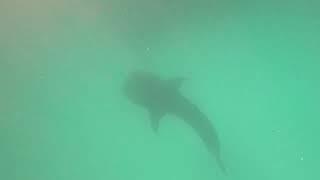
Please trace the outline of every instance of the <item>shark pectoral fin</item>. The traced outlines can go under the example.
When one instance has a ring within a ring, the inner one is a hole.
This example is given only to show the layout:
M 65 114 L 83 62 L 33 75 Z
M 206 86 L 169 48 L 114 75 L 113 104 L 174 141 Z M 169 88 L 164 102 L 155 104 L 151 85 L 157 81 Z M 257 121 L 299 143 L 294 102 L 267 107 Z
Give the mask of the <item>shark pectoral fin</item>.
M 157 133 L 159 128 L 159 120 L 157 120 L 153 119 L 151 123 L 153 123 L 151 125 L 154 132 L 155 133 Z
M 177 78 L 168 79 L 167 81 L 169 86 L 173 88 L 174 89 L 178 89 L 182 86 L 183 82 L 187 79 L 183 77 L 175 77 Z
M 164 116 L 164 113 L 156 111 L 150 111 L 150 115 L 151 125 L 154 132 L 157 133 L 159 128 L 159 123 L 160 119 Z

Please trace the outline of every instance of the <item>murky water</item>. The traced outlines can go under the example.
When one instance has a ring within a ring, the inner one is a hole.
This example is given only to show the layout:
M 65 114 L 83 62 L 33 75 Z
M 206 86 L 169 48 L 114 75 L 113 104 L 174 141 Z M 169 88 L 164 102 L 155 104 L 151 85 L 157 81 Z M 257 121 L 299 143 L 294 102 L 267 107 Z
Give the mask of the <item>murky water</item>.
M 200 180 L 223 179 L 246 180 L 309 180 L 320 179 L 318 168 L 320 146 L 319 142 L 320 68 L 320 25 L 318 20 L 320 4 L 315 1 L 269 2 L 247 1 L 136 0 L 100 0 L 84 1 L 49 0 L 13 1 L 5 0 L 0 3 L 0 84 L 0 116 L 1 120 L 0 179 L 13 180 L 175 180 Z M 186 77 L 181 92 L 199 107 L 210 119 L 218 131 L 221 143 L 221 152 L 229 173 L 227 177 L 222 174 L 215 161 L 193 131 L 177 117 L 165 115 L 160 124 L 159 134 L 155 134 L 151 127 L 147 111 L 129 102 L 123 94 L 123 85 L 129 72 L 135 69 L 144 69 L 155 73 L 163 78 Z

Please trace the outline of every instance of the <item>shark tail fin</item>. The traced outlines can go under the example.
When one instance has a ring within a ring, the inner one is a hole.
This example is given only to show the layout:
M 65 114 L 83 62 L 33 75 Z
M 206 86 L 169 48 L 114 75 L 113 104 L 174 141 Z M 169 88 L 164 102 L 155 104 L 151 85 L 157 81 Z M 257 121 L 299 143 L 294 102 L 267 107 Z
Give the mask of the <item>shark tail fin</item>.
M 217 162 L 219 167 L 223 173 L 224 175 L 228 175 L 227 171 L 225 167 L 225 164 L 219 155 L 216 159 L 217 159 Z

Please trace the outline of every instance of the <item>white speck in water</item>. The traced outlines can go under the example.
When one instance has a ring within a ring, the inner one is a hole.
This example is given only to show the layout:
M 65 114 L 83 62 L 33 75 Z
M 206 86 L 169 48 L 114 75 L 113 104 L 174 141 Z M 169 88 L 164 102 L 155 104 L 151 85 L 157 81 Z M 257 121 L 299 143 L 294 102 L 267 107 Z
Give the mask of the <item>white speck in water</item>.
M 305 158 L 301 157 L 300 160 L 303 161 L 304 159 Z
M 146 50 L 149 51 L 150 49 L 151 48 L 147 47 Z

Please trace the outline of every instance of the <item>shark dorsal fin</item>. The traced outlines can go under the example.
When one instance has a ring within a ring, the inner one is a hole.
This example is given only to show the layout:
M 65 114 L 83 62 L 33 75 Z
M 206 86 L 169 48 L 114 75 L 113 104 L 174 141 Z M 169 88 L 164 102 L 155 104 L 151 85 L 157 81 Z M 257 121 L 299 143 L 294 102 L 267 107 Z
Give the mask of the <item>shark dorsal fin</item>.
M 177 78 L 172 78 L 167 80 L 168 84 L 168 86 L 172 88 L 172 89 L 176 89 L 176 90 L 180 89 L 180 88 L 185 80 L 187 79 L 183 77 L 175 77 Z

